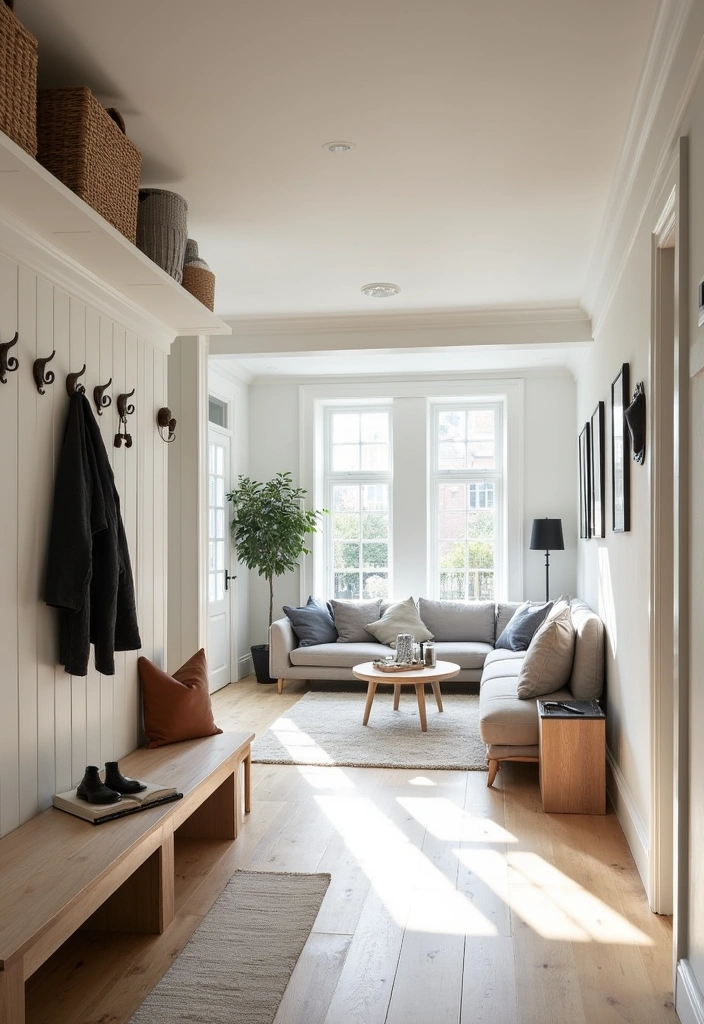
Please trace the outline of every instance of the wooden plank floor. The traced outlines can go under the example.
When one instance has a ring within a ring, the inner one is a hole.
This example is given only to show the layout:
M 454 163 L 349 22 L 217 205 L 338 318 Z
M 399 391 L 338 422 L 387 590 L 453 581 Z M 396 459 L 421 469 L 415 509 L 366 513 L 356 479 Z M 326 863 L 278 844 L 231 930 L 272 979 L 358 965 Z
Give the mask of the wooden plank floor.
M 671 921 L 649 912 L 638 874 L 615 816 L 546 815 L 541 810 L 536 765 L 514 764 L 502 769 L 492 791 L 486 788 L 486 773 L 253 765 L 253 809 L 235 843 L 190 840 L 177 843 L 177 915 L 164 936 L 136 936 L 85 932 L 73 937 L 27 984 L 28 1024 L 123 1024 L 170 965 L 235 869 L 329 871 L 333 878 L 312 934 L 299 960 L 274 1024 L 660 1024 L 677 1021 L 671 995 Z M 216 722 L 224 728 L 261 732 L 307 690 L 305 684 L 288 684 L 283 695 L 248 678 L 213 695 Z

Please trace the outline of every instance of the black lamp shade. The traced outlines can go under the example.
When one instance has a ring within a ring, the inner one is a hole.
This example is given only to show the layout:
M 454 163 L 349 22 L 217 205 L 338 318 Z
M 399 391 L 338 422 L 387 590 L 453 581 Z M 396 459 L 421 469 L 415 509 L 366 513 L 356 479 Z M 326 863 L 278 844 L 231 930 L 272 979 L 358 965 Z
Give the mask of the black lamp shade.
M 561 519 L 542 518 L 533 520 L 532 531 L 530 545 L 530 550 L 564 550 L 564 544 Z

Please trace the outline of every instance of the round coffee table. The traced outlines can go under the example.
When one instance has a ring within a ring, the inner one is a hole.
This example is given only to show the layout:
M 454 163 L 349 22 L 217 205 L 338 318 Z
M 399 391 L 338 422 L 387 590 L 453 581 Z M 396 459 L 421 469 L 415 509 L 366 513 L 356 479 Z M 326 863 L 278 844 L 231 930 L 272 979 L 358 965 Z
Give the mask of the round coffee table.
M 352 671 L 355 676 L 368 682 L 368 686 L 363 721 L 363 725 L 367 726 L 375 693 L 380 682 L 394 685 L 394 710 L 398 710 L 400 697 L 401 686 L 410 685 L 415 686 L 422 732 L 427 732 L 427 720 L 424 687 L 425 683 L 431 684 L 439 712 L 443 711 L 439 682 L 453 677 L 459 673 L 461 667 L 452 662 L 438 661 L 434 667 L 417 668 L 391 673 L 382 671 L 375 667 L 372 661 L 353 667 Z

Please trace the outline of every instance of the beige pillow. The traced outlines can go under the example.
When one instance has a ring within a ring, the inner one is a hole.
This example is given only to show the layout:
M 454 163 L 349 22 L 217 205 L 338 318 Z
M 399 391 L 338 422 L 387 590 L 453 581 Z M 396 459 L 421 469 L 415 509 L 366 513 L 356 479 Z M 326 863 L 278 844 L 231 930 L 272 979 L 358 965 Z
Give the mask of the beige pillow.
M 569 603 L 555 612 L 555 608 L 536 632 L 528 648 L 518 677 L 517 696 L 522 699 L 527 699 L 542 696 L 559 689 L 569 682 L 574 655 L 575 637 Z
M 417 643 L 432 639 L 433 635 L 426 627 L 419 615 L 412 597 L 407 600 L 393 604 L 387 609 L 382 617 L 374 622 L 366 624 L 366 630 L 374 635 L 379 642 L 395 648 L 396 637 L 400 633 L 412 633 Z

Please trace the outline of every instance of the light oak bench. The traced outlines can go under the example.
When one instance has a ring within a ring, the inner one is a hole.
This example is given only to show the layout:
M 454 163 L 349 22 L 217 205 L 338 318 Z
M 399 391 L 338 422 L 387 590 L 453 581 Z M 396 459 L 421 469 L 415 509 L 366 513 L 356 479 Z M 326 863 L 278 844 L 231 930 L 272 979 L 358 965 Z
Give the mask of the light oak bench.
M 220 735 L 134 752 L 119 760 L 120 769 L 125 775 L 178 788 L 184 799 L 148 809 L 97 826 L 52 807 L 0 839 L 0 1024 L 22 1024 L 25 1020 L 24 983 L 51 954 L 82 925 L 95 929 L 161 933 L 174 917 L 174 832 L 185 838 L 236 839 L 241 814 L 250 812 L 251 733 L 227 732 Z

